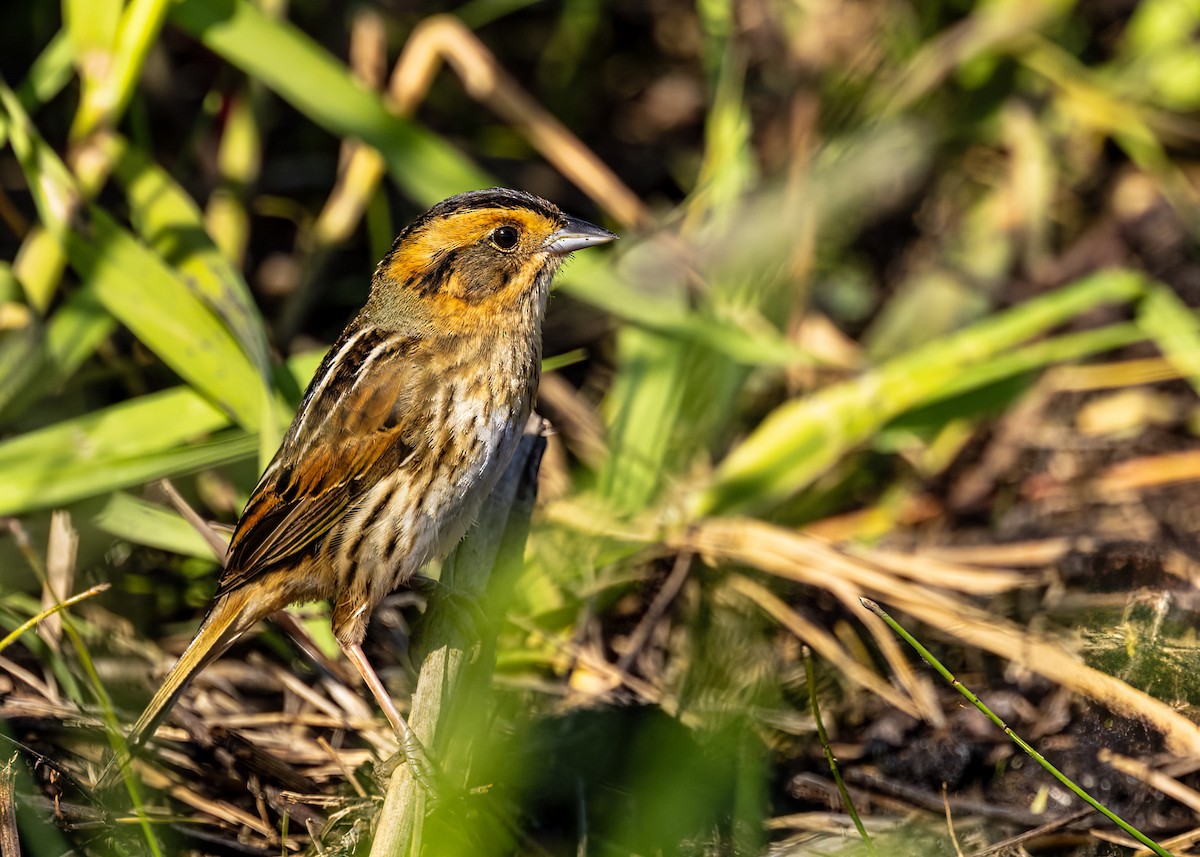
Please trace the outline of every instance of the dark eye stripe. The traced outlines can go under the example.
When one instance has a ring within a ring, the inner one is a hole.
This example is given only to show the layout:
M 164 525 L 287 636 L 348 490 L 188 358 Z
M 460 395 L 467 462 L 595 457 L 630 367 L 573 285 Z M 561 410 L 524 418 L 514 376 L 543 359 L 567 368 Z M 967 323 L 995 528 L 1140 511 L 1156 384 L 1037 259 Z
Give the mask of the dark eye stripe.
M 413 285 L 414 290 L 424 296 L 429 296 L 438 292 L 453 271 L 458 253 L 458 250 L 448 250 L 439 254 L 435 263 L 430 265 L 423 274 Z

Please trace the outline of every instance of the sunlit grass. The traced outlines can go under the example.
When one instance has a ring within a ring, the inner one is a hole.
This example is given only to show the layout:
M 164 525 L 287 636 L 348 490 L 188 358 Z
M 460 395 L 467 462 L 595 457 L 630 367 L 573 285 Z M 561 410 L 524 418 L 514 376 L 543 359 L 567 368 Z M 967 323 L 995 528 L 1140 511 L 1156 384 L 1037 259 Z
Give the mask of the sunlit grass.
M 860 595 L 886 599 L 969 659 L 987 651 L 1090 704 L 1150 723 L 1172 759 L 1200 751 L 1200 731 L 1179 704 L 1199 705 L 1192 682 L 1171 680 L 1190 644 L 1158 635 L 1140 652 L 1143 624 L 1106 617 L 1079 656 L 1067 625 L 1028 630 L 1015 604 L 1068 587 L 1051 574 L 1079 543 L 1028 561 L 954 562 L 877 546 L 913 522 L 952 517 L 945 482 L 962 453 L 1057 392 L 1038 387 L 1041 371 L 1132 347 L 1162 355 L 1170 376 L 1200 388 L 1200 322 L 1161 269 L 1086 243 L 1153 210 L 1194 241 L 1199 206 L 1191 179 L 1200 65 L 1190 38 L 1200 18 L 1186 3 L 1146 0 L 1098 36 L 1090 11 L 1064 3 L 882 4 L 868 16 L 838 5 L 767 3 L 755 30 L 739 8 L 708 3 L 645 26 L 701 97 L 697 118 L 654 189 L 627 188 L 540 98 L 610 98 L 618 66 L 594 67 L 590 43 L 634 26 L 602 5 L 472 1 L 458 11 L 469 26 L 428 26 L 407 61 L 452 67 L 428 110 L 369 80 L 372 60 L 329 52 L 349 28 L 389 60 L 410 24 L 239 0 L 67 0 L 62 24 L 21 79 L 0 83 L 0 142 L 20 189 L 3 188 L 12 259 L 0 260 L 0 512 L 40 535 L 52 510 L 66 508 L 92 550 L 77 582 L 136 576 L 143 591 L 212 567 L 205 541 L 168 508 L 138 494 L 143 485 L 174 476 L 205 513 L 230 522 L 277 444 L 335 318 L 306 331 L 312 308 L 348 279 L 366 284 L 374 259 L 410 213 L 450 194 L 555 167 L 623 234 L 615 248 L 573 260 L 561 279 L 565 319 L 604 318 L 605 336 L 567 330 L 568 352 L 547 355 L 547 370 L 561 372 L 539 508 L 514 515 L 506 541 L 482 526 L 449 566 L 427 630 L 414 636 L 414 720 L 453 783 L 425 824 L 421 793 L 401 774 L 366 798 L 344 785 L 344 758 L 313 785 L 327 793 L 325 845 L 383 852 L 419 839 L 426 853 L 624 853 L 724 845 L 755 854 L 790 830 L 782 781 L 811 761 L 815 739 L 806 714 L 813 678 L 795 674 L 797 639 L 836 669 L 841 697 L 820 703 L 833 732 L 840 714 L 897 710 L 929 727 L 945 724 L 928 680 L 913 670 L 884 627 L 854 611 Z M 0 569 L 0 606 L 26 659 L 57 679 L 46 700 L 116 726 L 103 659 L 146 667 L 159 653 L 151 642 L 105 639 L 106 612 L 64 600 L 69 648 L 29 640 L 40 582 L 18 567 Z M 175 61 L 169 39 L 192 39 L 220 69 L 182 152 L 166 151 L 138 85 Z M 255 186 L 298 125 L 312 147 L 342 145 L 335 186 L 261 198 Z M 521 55 L 495 35 L 537 16 L 554 36 L 529 94 L 499 69 Z M 231 795 L 226 833 L 252 818 L 272 851 L 308 833 L 274 793 L 236 815 Z M 141 836 L 113 840 L 155 854 L 196 845 L 149 821 L 170 798 L 128 782 Z M 369 721 L 350 684 L 300 666 L 323 717 Z M 883 831 L 866 811 L 863 832 L 881 853 L 926 853 L 943 820 Z M 283 299 L 259 287 L 251 267 L 284 256 L 297 270 Z M 388 731 L 363 728 L 328 752 L 386 756 Z M 445 619 L 456 596 L 483 606 L 481 634 Z M 856 847 L 826 828 L 793 844 L 829 852 Z M 446 104 L 498 115 L 493 124 L 447 122 Z M 1021 504 L 1045 485 L 998 486 L 995 503 Z M 97 760 L 66 739 L 63 763 L 82 774 Z M 506 552 L 488 588 L 477 547 Z M 295 220 L 295 246 L 283 254 L 276 221 Z M 600 142 L 612 147 L 650 131 L 636 125 Z M 291 743 L 317 746 L 311 730 L 295 726 Z M 103 609 L 128 612 L 132 586 Z M 640 612 L 659 591 L 653 622 L 639 625 Z M 82 852 L 109 853 L 101 833 Z M 524 165 L 485 156 L 515 151 Z M 35 853 L 62 853 L 56 836 Z M 315 17 L 332 32 L 304 32 Z

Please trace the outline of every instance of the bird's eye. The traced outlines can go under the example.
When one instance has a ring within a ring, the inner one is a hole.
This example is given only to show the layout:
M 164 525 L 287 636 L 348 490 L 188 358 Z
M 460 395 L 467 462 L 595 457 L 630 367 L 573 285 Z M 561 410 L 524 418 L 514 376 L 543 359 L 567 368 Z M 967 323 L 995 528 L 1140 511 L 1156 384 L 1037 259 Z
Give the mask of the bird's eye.
M 519 239 L 519 234 L 516 228 L 507 225 L 499 227 L 492 231 L 490 238 L 491 243 L 500 250 L 505 251 L 511 251 L 517 246 Z

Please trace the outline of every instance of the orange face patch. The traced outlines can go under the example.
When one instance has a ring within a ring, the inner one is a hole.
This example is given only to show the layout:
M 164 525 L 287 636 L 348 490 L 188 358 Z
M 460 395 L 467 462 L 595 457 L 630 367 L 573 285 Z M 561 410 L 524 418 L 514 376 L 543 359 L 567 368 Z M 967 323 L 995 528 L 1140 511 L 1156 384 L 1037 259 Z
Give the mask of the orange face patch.
M 497 254 L 515 256 L 529 256 L 538 252 L 558 224 L 536 213 L 522 209 L 486 209 L 460 212 L 428 223 L 419 233 L 408 236 L 389 262 L 386 273 L 391 278 L 402 283 L 417 282 L 439 263 L 448 253 L 487 243 L 489 236 L 501 226 L 511 226 L 517 229 L 520 237 L 517 246 L 507 253 L 492 247 Z
M 562 259 L 543 250 L 551 234 L 559 227 L 558 221 L 526 209 L 490 208 L 462 211 L 428 221 L 401 241 L 382 269 L 387 286 L 402 293 L 392 299 L 406 303 L 405 317 L 421 314 L 435 330 L 460 331 L 509 323 L 502 320 L 523 305 L 522 295 L 532 288 L 541 273 L 553 273 Z M 510 235 L 496 235 L 504 226 L 517 233 L 517 242 L 513 245 Z

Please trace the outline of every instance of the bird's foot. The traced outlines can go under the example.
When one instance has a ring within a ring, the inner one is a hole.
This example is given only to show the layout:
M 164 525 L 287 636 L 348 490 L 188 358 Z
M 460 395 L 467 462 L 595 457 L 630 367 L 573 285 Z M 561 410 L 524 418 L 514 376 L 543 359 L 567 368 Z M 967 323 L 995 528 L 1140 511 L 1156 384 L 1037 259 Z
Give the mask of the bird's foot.
M 410 729 L 405 736 L 397 732 L 400 743 L 399 749 L 391 756 L 376 764 L 374 768 L 374 776 L 379 785 L 386 790 L 387 784 L 400 766 L 407 763 L 414 779 L 425 793 L 430 803 L 436 803 L 440 796 L 436 769 L 423 746 Z

